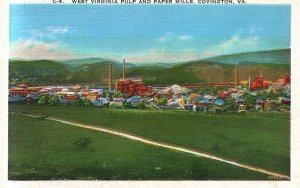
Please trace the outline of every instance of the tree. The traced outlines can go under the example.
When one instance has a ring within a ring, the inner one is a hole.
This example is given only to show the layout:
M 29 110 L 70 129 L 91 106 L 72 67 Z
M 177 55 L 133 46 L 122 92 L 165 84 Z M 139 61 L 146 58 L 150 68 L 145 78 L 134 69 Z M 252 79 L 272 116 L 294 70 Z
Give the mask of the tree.
M 84 101 L 80 98 L 79 98 L 72 104 L 75 106 L 80 107 L 78 106 L 83 106 L 84 105 Z
M 125 108 L 132 108 L 132 106 L 130 102 L 124 101 L 124 103 L 123 104 Z
M 86 99 L 84 99 L 83 102 L 83 106 L 85 106 L 86 107 L 91 105 L 92 104 L 90 100 Z
M 137 104 L 137 108 L 140 109 L 144 109 L 145 107 L 145 102 L 142 100 L 140 100 Z
M 226 111 L 234 111 L 238 109 L 238 105 L 235 100 L 236 99 L 230 98 L 226 98 L 224 101 L 223 109 Z
M 74 141 L 74 144 L 80 147 L 86 147 L 89 143 L 90 145 L 91 141 L 89 137 L 83 136 L 79 136 L 81 137 L 77 137 Z
M 280 96 L 281 96 L 280 92 L 279 94 L 275 94 L 272 90 L 271 92 L 262 93 L 257 96 L 257 98 L 260 97 L 264 99 L 271 100 L 275 100 Z
M 245 101 L 247 106 L 249 107 L 253 107 L 254 103 L 255 105 L 256 100 L 256 96 L 249 94 L 247 94 L 246 97 L 246 101 Z
M 212 92 L 212 87 L 206 87 L 208 86 L 204 87 L 200 87 L 199 92 L 200 95 L 209 94 Z
M 214 95 L 218 95 L 220 91 L 225 89 L 224 87 L 216 86 L 215 87 L 211 86 L 203 86 L 205 87 L 201 87 L 199 90 L 199 94 L 202 95 L 207 94 Z
M 107 97 L 112 98 L 113 94 L 109 92 L 106 92 L 102 95 L 105 97 Z
M 123 96 L 123 94 L 119 92 L 115 92 L 117 93 L 113 93 L 112 97 L 113 95 L 113 98 L 122 98 Z
M 47 95 L 43 95 L 41 96 L 40 97 L 38 103 L 38 104 L 43 105 L 48 105 L 49 103 L 49 96 Z
M 61 102 L 59 102 L 59 97 L 55 95 L 44 95 L 40 96 L 38 103 L 38 104 L 43 105 L 53 105 L 51 106 L 57 105 Z
M 55 95 L 50 95 L 52 96 L 49 96 L 48 100 L 48 104 L 54 106 L 59 104 L 59 97 Z
M 162 98 L 157 98 L 156 101 L 157 105 L 161 106 L 165 106 L 167 104 L 167 100 L 169 100 L 165 97 L 160 97 Z

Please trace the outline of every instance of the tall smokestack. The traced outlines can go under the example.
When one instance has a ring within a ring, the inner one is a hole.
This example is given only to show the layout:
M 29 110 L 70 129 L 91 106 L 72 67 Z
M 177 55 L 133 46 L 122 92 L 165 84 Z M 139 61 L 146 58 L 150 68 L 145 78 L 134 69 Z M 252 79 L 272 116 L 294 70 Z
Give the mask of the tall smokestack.
M 109 89 L 111 92 L 112 88 L 112 63 L 109 63 Z
M 125 80 L 125 59 L 123 59 L 123 80 Z
M 236 87 L 238 83 L 238 77 L 237 79 L 238 75 L 238 68 L 236 63 L 234 71 L 234 83 Z
M 249 74 L 249 81 L 248 82 L 249 86 L 249 90 L 250 90 L 251 84 L 251 78 Z

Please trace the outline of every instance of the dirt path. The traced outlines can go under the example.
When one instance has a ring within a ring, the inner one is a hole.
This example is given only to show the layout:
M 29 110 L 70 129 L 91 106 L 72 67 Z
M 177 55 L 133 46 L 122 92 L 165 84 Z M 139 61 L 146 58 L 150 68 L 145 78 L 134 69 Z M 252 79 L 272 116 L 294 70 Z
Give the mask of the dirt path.
M 55 118 L 50 117 L 46 119 L 49 120 L 58 122 L 69 125 L 83 128 L 115 135 L 140 142 L 150 145 L 152 145 L 165 148 L 182 152 L 214 160 L 229 164 L 230 165 L 236 166 L 249 170 L 261 173 L 272 176 L 274 176 L 280 179 L 290 179 L 290 177 L 286 175 L 274 172 L 260 168 L 241 163 L 226 159 L 206 153 L 194 150 L 193 150 L 179 146 L 172 145 L 167 143 L 163 143 L 144 138 L 127 133 L 124 133 L 120 131 L 113 130 L 106 128 L 95 127 L 93 126 L 79 123 L 75 123 Z M 21 114 L 23 115 L 38 118 L 38 116 L 26 114 Z

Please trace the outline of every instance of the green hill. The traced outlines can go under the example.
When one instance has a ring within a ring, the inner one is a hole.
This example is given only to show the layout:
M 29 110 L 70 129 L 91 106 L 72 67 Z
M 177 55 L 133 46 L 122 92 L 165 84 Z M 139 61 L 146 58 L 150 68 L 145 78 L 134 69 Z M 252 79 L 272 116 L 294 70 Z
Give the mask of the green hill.
M 141 77 L 143 78 L 143 82 L 150 85 L 169 84 L 178 84 L 191 83 L 195 83 L 204 82 L 204 80 L 200 78 L 199 78 L 193 74 L 190 74 L 190 70 L 183 68 L 182 67 L 177 65 L 178 66 L 169 67 L 153 66 L 135 67 L 131 69 L 128 70 L 126 75 L 130 77 Z
M 19 80 L 29 84 L 35 85 L 54 84 L 73 84 L 77 83 L 90 84 L 99 84 L 107 83 L 106 79 L 108 78 L 108 64 L 112 61 L 104 61 L 97 63 L 93 63 L 94 59 L 90 59 L 92 63 L 88 64 L 88 60 L 81 64 L 70 64 L 70 62 L 66 64 L 59 62 L 47 60 L 26 61 L 14 60 L 9 60 L 9 80 Z M 113 61 L 113 78 L 120 78 L 122 71 L 122 64 Z
M 99 63 L 100 62 L 107 61 L 107 59 L 99 58 L 87 58 L 85 59 L 74 59 L 70 60 L 58 61 L 61 63 L 70 65 L 75 66 L 87 64 Z
M 190 74 L 194 75 L 198 79 L 202 80 L 207 83 L 228 83 L 234 81 L 234 64 L 229 64 L 209 62 L 200 62 L 194 63 L 196 62 L 180 65 L 176 67 L 176 72 L 179 72 L 180 70 L 184 70 Z M 248 80 L 250 75 L 252 79 L 260 74 L 260 70 L 261 70 L 265 79 L 275 81 L 279 78 L 282 78 L 283 75 L 290 72 L 290 64 L 272 64 L 255 63 L 251 64 L 242 64 L 238 65 L 238 80 Z
M 141 65 L 126 64 L 126 77 L 141 77 L 144 83 L 151 85 L 168 84 L 208 83 L 228 83 L 234 81 L 234 74 L 233 74 L 235 63 L 239 61 L 238 68 L 238 80 L 247 80 L 250 75 L 252 79 L 262 72 L 265 79 L 275 81 L 280 78 L 285 74 L 290 73 L 290 49 L 284 50 L 277 50 L 261 52 L 255 52 L 229 55 L 216 57 L 205 60 L 201 60 L 175 64 L 171 66 L 162 66 L 161 64 Z M 113 79 L 121 78 L 122 74 L 122 64 L 116 61 L 106 60 L 99 58 L 86 59 L 65 61 L 59 62 L 46 60 L 30 61 L 21 61 L 11 60 L 9 63 L 9 76 L 10 80 L 14 79 L 25 80 L 32 78 L 36 78 L 35 84 L 41 85 L 46 84 L 54 84 L 58 83 L 67 84 L 86 84 L 107 85 L 108 73 L 108 67 L 109 63 L 113 63 Z
M 289 49 L 280 49 L 280 50 L 260 51 L 254 52 L 250 52 L 235 54 L 226 55 L 214 57 L 206 59 L 201 60 L 207 62 L 216 62 L 229 64 L 233 64 L 240 63 L 238 64 L 251 63 L 265 63 L 286 64 L 290 64 L 291 60 L 291 50 Z
M 59 63 L 54 61 L 46 60 L 27 61 L 21 60 L 23 61 L 15 60 L 10 60 L 9 63 L 9 78 L 10 80 L 14 79 L 25 80 L 30 80 L 35 82 L 36 84 L 41 83 L 46 84 L 63 83 L 65 75 L 68 75 L 70 72 L 67 66 L 64 64 Z
M 72 67 L 77 67 L 83 65 L 99 63 L 104 63 L 109 62 L 113 63 L 113 65 L 120 67 L 122 66 L 121 62 L 115 60 L 104 58 L 88 58 L 84 59 L 75 59 L 71 60 L 57 61 L 60 63 L 66 64 L 71 66 Z M 131 63 L 126 63 L 126 66 L 129 67 L 134 67 L 135 65 Z
M 248 80 L 249 76 L 253 79 L 262 72 L 265 79 L 274 81 L 286 74 L 290 73 L 290 69 L 291 53 L 290 49 L 283 49 L 277 50 L 251 52 L 220 56 L 202 60 L 198 60 L 176 64 L 170 67 L 154 66 L 148 66 L 136 67 L 130 70 L 128 74 L 131 76 L 141 76 L 144 78 L 144 82 L 150 84 L 171 84 L 175 83 L 180 84 L 205 82 L 208 83 L 228 83 L 234 81 L 234 67 L 237 62 L 238 64 L 238 80 Z
M 145 83 L 152 85 L 161 84 L 173 84 L 202 83 L 229 83 L 234 81 L 234 66 L 236 65 L 230 64 L 219 63 L 213 62 L 206 62 L 201 61 L 197 62 L 186 63 L 169 68 L 155 67 L 141 67 L 130 69 L 127 74 L 132 77 L 137 76 L 142 76 Z M 250 75 L 252 79 L 259 75 L 261 70 L 265 79 L 275 81 L 279 78 L 282 78 L 282 76 L 290 72 L 290 64 L 266 64 L 254 63 L 252 64 L 242 64 L 238 65 L 238 80 L 248 80 Z
M 76 83 L 99 84 L 105 84 L 107 83 L 109 62 L 100 62 L 102 63 L 87 64 L 78 66 L 76 69 L 72 71 L 70 75 L 66 78 L 66 82 L 69 83 Z M 122 73 L 121 64 L 113 64 L 112 69 L 113 67 L 112 71 L 113 75 L 112 74 L 113 79 L 120 78 Z

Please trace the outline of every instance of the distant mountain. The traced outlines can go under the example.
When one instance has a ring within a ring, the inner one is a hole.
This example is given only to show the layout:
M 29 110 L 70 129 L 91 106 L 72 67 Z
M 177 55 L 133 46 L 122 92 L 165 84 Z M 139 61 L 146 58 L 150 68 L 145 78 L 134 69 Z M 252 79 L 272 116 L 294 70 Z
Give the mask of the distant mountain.
M 207 59 L 175 64 L 160 63 L 148 64 L 139 64 L 137 65 L 126 63 L 126 77 L 137 77 L 142 78 L 144 83 L 151 85 L 166 84 L 176 84 L 199 83 L 203 82 L 210 83 L 228 83 L 234 81 L 234 64 L 238 62 L 238 80 L 247 80 L 250 75 L 253 78 L 259 75 L 261 70 L 265 79 L 274 81 L 286 74 L 290 74 L 290 49 L 253 52 L 214 57 Z M 34 84 L 40 85 L 47 84 L 91 84 L 106 85 L 108 77 L 108 67 L 109 63 L 113 63 L 113 79 L 118 79 L 122 77 L 122 63 L 116 61 L 98 58 L 63 61 L 55 61 L 45 60 L 31 61 L 9 60 L 9 76 L 10 80 L 22 80 L 26 82 L 31 82 L 34 77 Z
M 150 67 L 154 66 L 167 67 L 171 67 L 175 65 L 182 64 L 178 62 L 179 63 L 174 63 L 158 62 L 146 62 L 142 63 L 136 63 L 133 65 L 141 67 L 144 66 L 152 66 Z
M 280 49 L 280 50 L 260 51 L 254 52 L 250 52 L 235 54 L 225 55 L 204 59 L 200 60 L 206 62 L 214 62 L 230 64 L 236 64 L 236 63 L 240 64 L 263 63 L 284 64 L 290 64 L 291 60 L 291 50 L 289 49 Z
M 108 61 L 112 61 L 113 60 L 102 58 L 87 58 L 83 59 L 77 59 L 67 60 L 57 61 L 64 64 L 65 64 L 77 66 L 80 65 L 88 64 L 99 63 Z
M 72 67 L 76 67 L 82 65 L 92 64 L 99 63 L 105 63 L 110 62 L 115 65 L 118 66 L 122 66 L 121 63 L 121 62 L 115 60 L 104 58 L 87 58 L 83 59 L 78 59 L 68 60 L 58 61 L 58 62 L 69 65 Z M 132 67 L 135 66 L 134 64 L 130 63 L 126 63 L 127 68 L 128 67 Z
M 89 64 L 84 64 L 79 66 L 75 69 L 73 69 L 70 75 L 66 78 L 66 82 L 69 83 L 94 83 L 92 84 L 101 83 L 107 83 L 108 76 L 108 72 L 109 62 L 105 62 Z M 114 79 L 119 78 L 121 78 L 122 71 L 121 67 L 122 67 L 120 63 L 113 63 L 112 70 L 113 75 L 112 76 Z
M 121 78 L 122 70 L 122 64 L 120 63 L 109 60 L 104 60 L 102 59 L 99 63 L 99 59 L 93 59 L 76 60 L 64 61 L 40 60 L 9 60 L 9 80 L 18 80 L 22 81 L 26 83 L 39 85 L 46 84 L 65 84 L 84 83 L 82 84 L 106 83 L 108 76 L 108 71 L 109 63 L 113 64 L 113 79 Z M 134 67 L 134 65 L 130 64 L 126 64 L 127 69 Z M 70 63 L 75 62 L 75 65 Z
M 186 75 L 192 75 L 199 80 L 203 80 L 203 82 L 210 83 L 229 83 L 234 81 L 234 69 L 235 65 L 233 64 L 210 62 L 198 61 L 200 62 L 193 62 L 180 65 L 176 66 L 172 68 L 174 72 L 173 74 L 177 74 L 180 72 L 186 72 Z M 268 80 L 277 81 L 278 78 L 282 78 L 286 74 L 290 74 L 290 64 L 261 63 L 253 63 L 249 64 L 238 64 L 238 80 L 247 80 L 250 75 L 252 79 L 260 75 L 260 71 L 262 71 L 264 78 Z M 194 83 L 193 81 L 189 83 Z
M 67 66 L 64 64 L 49 60 L 36 60 L 32 61 L 20 60 L 10 60 L 9 63 L 9 79 L 28 80 L 28 79 L 33 80 L 37 80 L 38 82 L 47 83 L 63 83 L 64 77 L 69 74 L 69 70 Z

